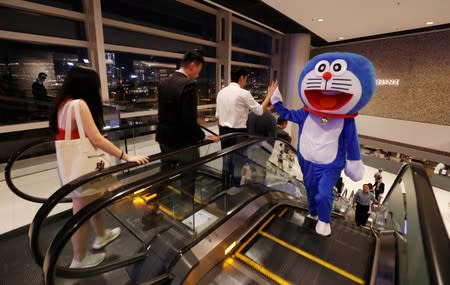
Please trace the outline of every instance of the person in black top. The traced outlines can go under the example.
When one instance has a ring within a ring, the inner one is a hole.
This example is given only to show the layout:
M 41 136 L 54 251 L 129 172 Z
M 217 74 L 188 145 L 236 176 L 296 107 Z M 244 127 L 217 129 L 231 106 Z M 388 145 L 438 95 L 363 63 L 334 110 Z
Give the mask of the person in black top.
M 384 193 L 385 184 L 382 182 L 382 178 L 380 175 L 376 180 L 375 185 L 374 183 L 375 197 L 378 201 L 379 200 L 379 196 Z
M 158 121 L 156 135 L 156 140 L 159 144 L 162 153 L 167 153 L 189 146 L 194 145 L 205 139 L 205 134 L 201 129 L 197 121 L 197 97 L 194 80 L 198 78 L 204 63 L 204 58 L 198 51 L 190 51 L 185 54 L 181 62 L 180 68 L 174 72 L 171 76 L 161 82 L 159 89 L 158 108 Z M 185 151 L 176 155 L 162 160 L 161 165 L 161 170 L 166 171 L 187 163 L 197 160 L 199 157 L 199 152 L 197 148 L 189 151 Z M 193 201 L 193 197 L 195 194 L 195 171 L 190 170 L 185 172 L 181 176 L 181 198 L 185 201 L 180 201 L 181 204 L 187 200 Z M 220 137 L 207 135 L 206 139 L 217 142 Z M 182 210 L 178 213 L 175 208 L 175 214 L 187 215 L 190 211 Z M 166 185 L 159 185 L 160 188 Z M 175 204 L 176 208 L 180 206 Z
M 181 63 L 181 67 L 173 74 L 169 77 L 161 82 L 159 89 L 158 108 L 158 122 L 156 136 L 156 140 L 160 145 L 163 152 L 177 149 L 195 144 L 205 139 L 205 135 L 201 129 L 197 121 L 197 96 L 195 88 L 194 80 L 198 78 L 203 66 L 204 60 L 202 55 L 196 51 L 186 52 Z M 208 136 L 207 139 L 212 140 L 218 139 L 213 136 Z
M 287 127 L 288 121 L 279 116 L 277 119 L 277 136 L 275 137 L 283 139 L 289 142 L 293 141 L 292 140 L 291 136 L 284 130 Z
M 270 110 L 266 108 L 261 116 L 254 114 L 253 112 L 248 115 L 247 126 L 248 133 L 252 135 L 258 135 L 268 137 L 276 137 L 277 129 L 276 122 L 276 118 L 272 114 Z
M 32 85 L 32 93 L 34 97 L 34 98 L 41 99 L 47 99 L 47 97 L 48 93 L 46 88 L 43 84 L 47 77 L 47 74 L 44 72 L 40 72 L 38 75 L 38 76 Z
M 343 190 L 344 186 L 343 178 L 341 177 L 339 177 L 335 185 L 335 187 L 337 191 L 337 192 L 340 196 Z

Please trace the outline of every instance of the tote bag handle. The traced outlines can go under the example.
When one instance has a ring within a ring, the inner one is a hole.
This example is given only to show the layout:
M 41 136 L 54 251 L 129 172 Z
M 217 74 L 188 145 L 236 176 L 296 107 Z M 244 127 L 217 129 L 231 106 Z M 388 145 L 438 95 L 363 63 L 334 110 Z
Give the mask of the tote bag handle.
M 81 119 L 80 106 L 80 101 L 78 98 L 77 100 L 73 100 L 63 108 L 68 108 L 66 115 L 65 136 L 65 140 L 69 140 L 71 139 L 72 127 L 72 110 L 75 109 L 75 120 L 77 127 L 80 139 L 86 139 L 86 136 L 84 130 L 83 124 Z

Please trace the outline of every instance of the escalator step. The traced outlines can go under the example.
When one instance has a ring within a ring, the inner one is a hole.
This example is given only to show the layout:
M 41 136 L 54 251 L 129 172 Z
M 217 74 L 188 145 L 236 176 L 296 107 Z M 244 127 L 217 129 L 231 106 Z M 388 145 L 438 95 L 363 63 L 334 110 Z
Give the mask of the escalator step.
M 256 240 L 254 245 L 244 254 L 256 262 L 262 265 L 268 270 L 276 274 L 282 278 L 293 284 L 355 284 L 354 282 L 339 274 L 288 249 L 271 240 L 261 236 Z
M 315 224 L 309 219 L 302 225 L 294 224 L 282 218 L 276 218 L 264 231 L 294 246 L 311 254 L 332 264 L 338 264 L 340 268 L 353 273 L 358 276 L 369 276 L 374 244 L 374 238 L 348 228 L 341 224 L 337 223 L 337 225 L 332 224 L 332 233 L 331 237 L 323 237 L 316 234 L 314 228 Z

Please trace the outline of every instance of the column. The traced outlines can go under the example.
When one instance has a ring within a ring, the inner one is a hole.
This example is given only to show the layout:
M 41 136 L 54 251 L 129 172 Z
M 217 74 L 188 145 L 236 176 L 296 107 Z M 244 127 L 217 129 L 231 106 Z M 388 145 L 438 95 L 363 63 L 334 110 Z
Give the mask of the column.
M 299 96 L 298 85 L 298 81 L 302 70 L 309 60 L 311 46 L 310 45 L 311 38 L 310 34 L 288 34 L 283 43 L 283 54 L 282 61 L 283 65 L 280 86 L 280 90 L 283 96 L 284 106 L 290 109 L 299 109 L 303 107 L 302 103 Z M 292 135 L 292 145 L 297 148 L 298 138 L 298 125 L 290 123 L 287 131 Z
M 88 16 L 85 24 L 87 35 L 88 41 L 90 42 L 90 46 L 88 49 L 90 64 L 99 73 L 101 85 L 101 93 L 102 101 L 106 101 L 109 100 L 107 78 L 106 70 L 105 53 L 102 18 L 101 5 L 100 0 L 83 0 L 83 6 L 85 11 Z
M 232 36 L 232 14 L 227 11 L 219 10 L 217 16 L 216 25 L 217 35 L 217 39 L 218 45 L 216 51 L 217 64 L 216 65 L 217 88 L 217 93 L 222 89 L 221 82 L 221 74 L 222 70 L 221 65 L 224 66 L 223 70 L 224 86 L 227 86 L 231 81 L 231 58 Z

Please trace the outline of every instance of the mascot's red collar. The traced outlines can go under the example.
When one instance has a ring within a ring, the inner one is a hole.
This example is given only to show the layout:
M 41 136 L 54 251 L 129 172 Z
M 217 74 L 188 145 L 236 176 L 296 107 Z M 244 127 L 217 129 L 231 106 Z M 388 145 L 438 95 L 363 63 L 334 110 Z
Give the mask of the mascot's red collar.
M 358 114 L 359 113 L 349 114 L 332 114 L 324 113 L 317 111 L 311 109 L 306 106 L 302 107 L 309 113 L 311 113 L 320 116 L 324 117 L 341 118 L 355 118 Z

